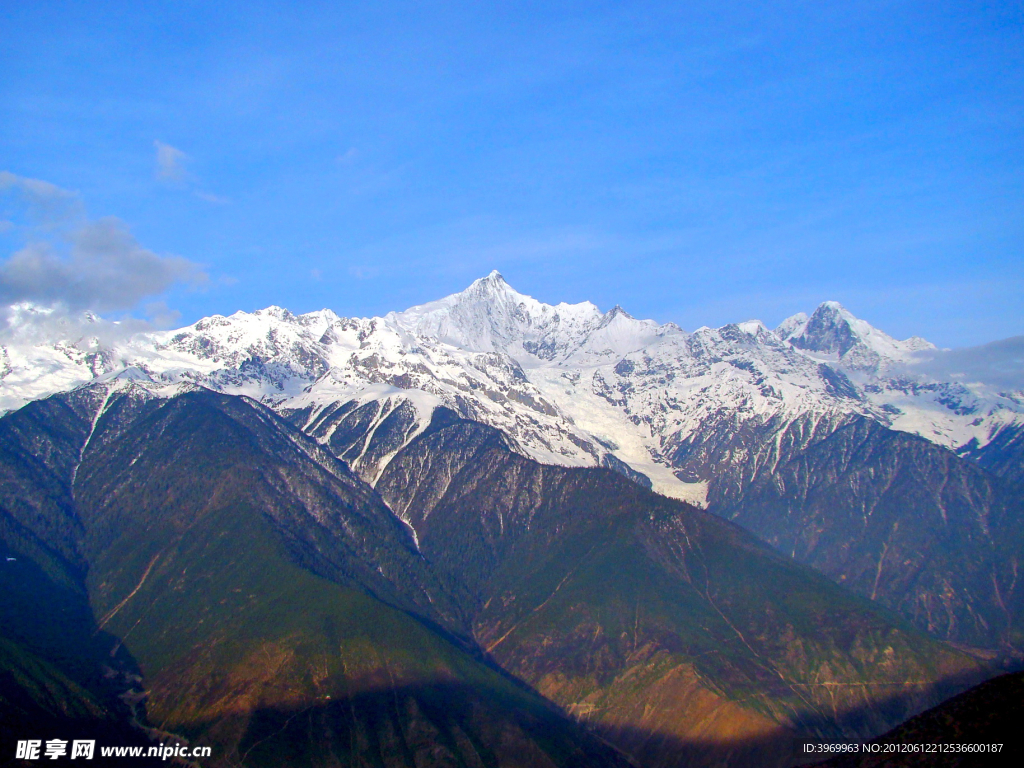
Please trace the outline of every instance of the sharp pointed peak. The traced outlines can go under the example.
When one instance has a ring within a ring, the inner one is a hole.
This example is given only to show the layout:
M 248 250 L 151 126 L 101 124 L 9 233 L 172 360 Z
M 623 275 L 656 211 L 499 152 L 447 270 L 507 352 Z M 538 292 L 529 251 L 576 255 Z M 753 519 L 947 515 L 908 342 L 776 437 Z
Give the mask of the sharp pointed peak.
M 617 303 L 614 307 L 604 314 L 604 319 L 606 323 L 620 316 L 630 320 L 636 319 L 620 306 Z
M 483 298 L 489 301 L 497 298 L 518 301 L 530 298 L 511 287 L 498 270 L 492 270 L 489 274 L 473 281 L 466 289 L 449 297 L 461 301 L 467 300 L 476 301 Z
M 816 315 L 820 316 L 824 315 L 839 316 L 846 318 L 852 318 L 856 319 L 854 315 L 844 305 L 837 301 L 833 300 L 828 300 L 822 302 L 815 310 L 812 316 Z
M 470 288 L 477 286 L 508 286 L 507 282 L 499 271 L 495 269 L 483 277 L 478 278 L 470 284 Z

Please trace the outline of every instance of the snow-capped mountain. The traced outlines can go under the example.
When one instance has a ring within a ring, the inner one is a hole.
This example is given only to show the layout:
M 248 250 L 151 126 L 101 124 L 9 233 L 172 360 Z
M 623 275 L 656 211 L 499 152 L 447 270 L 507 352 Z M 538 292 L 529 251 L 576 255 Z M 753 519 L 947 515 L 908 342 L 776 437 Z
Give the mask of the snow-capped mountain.
M 641 473 L 662 493 L 704 504 L 710 475 L 726 462 L 763 464 L 778 460 L 782 431 L 799 421 L 808 442 L 852 418 L 865 417 L 953 449 L 969 444 L 977 451 L 1001 430 L 1024 426 L 1024 394 L 966 381 L 938 380 L 915 371 L 915 363 L 935 347 L 922 339 L 896 340 L 832 302 L 825 302 L 810 315 L 796 314 L 772 331 L 756 320 L 688 333 L 675 325 L 635 319 L 619 307 L 603 313 L 591 303 L 547 305 L 512 289 L 496 271 L 458 294 L 380 318 L 344 318 L 327 309 L 298 316 L 278 307 L 206 318 L 179 330 L 135 335 L 123 342 L 105 343 L 99 318 L 95 335 L 43 342 L 22 337 L 0 347 L 0 407 L 11 410 L 31 400 L 101 378 L 129 376 L 155 392 L 196 384 L 220 391 L 254 397 L 285 413 L 325 444 L 358 413 L 365 434 L 345 444 L 346 459 L 372 482 L 395 452 L 424 429 L 437 405 L 503 430 L 523 453 L 546 463 L 580 466 L 602 464 L 630 474 Z M 402 424 L 400 438 L 389 432 L 386 448 L 371 446 L 375 432 L 389 418 Z M 726 431 L 732 436 L 757 433 L 758 438 L 714 452 L 710 447 Z

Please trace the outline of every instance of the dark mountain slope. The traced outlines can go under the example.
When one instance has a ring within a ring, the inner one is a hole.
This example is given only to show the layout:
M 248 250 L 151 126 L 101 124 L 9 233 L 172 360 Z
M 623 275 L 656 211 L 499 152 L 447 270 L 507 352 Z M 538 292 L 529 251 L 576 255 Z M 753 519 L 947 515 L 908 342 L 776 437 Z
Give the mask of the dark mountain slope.
M 132 712 L 120 697 L 136 688 L 138 667 L 111 634 L 97 630 L 84 581 L 87 565 L 79 544 L 84 529 L 73 502 L 72 483 L 79 457 L 92 427 L 93 393 L 81 392 L 34 403 L 0 420 L 0 643 L 0 733 L 5 757 L 14 754 L 14 739 L 101 736 L 113 744 L 147 743 L 143 734 L 130 726 Z
M 821 768 L 912 768 L 917 766 L 938 768 L 971 767 L 987 768 L 991 766 L 1017 764 L 1024 753 L 1020 740 L 1020 724 L 1024 709 L 1024 673 L 1016 672 L 987 681 L 917 716 L 875 740 L 879 747 L 879 753 L 849 755 L 820 764 Z M 885 753 L 885 745 L 898 745 L 894 751 Z M 935 751 L 923 751 L 934 745 Z
M 60 580 L 74 582 L 85 566 L 77 547 L 82 528 L 74 509 L 72 482 L 91 423 L 91 415 L 78 406 L 78 398 L 55 396 L 44 401 L 34 402 L 0 420 L 0 523 L 5 541 L 20 551 L 31 552 L 37 560 L 45 561 L 49 572 Z
M 976 440 L 971 441 L 957 451 L 958 455 L 972 460 L 991 472 L 1019 486 L 1024 485 L 1024 426 L 1009 424 L 1000 429 L 985 446 L 979 447 Z
M 861 735 L 876 733 L 936 700 L 935 682 L 976 670 L 969 660 L 933 642 L 810 571 L 772 552 L 739 528 L 682 503 L 650 493 L 610 471 L 544 466 L 515 454 L 499 432 L 475 423 L 449 418 L 417 438 L 390 462 L 376 486 L 386 500 L 417 529 L 422 551 L 434 563 L 461 578 L 475 599 L 474 624 L 478 640 L 502 664 L 648 765 L 785 765 L 794 734 Z
M 619 765 L 616 754 L 588 736 L 539 697 L 466 653 L 463 644 L 399 608 L 449 622 L 444 592 L 414 547 L 408 531 L 369 488 L 347 473 L 343 466 L 261 406 L 243 399 L 199 392 L 176 397 L 140 418 L 112 442 L 94 441 L 77 475 L 76 496 L 85 530 L 82 548 L 90 563 L 88 585 L 100 627 L 120 637 L 139 663 L 149 691 L 148 713 L 155 726 L 214 747 L 214 765 Z M 420 611 L 418 596 L 438 609 Z
M 46 572 L 61 583 L 79 586 L 86 564 L 79 546 L 83 529 L 75 507 L 73 483 L 84 452 L 98 431 L 111 440 L 143 411 L 156 406 L 152 395 L 129 382 L 114 381 L 96 384 L 34 402 L 0 419 L 0 525 L 5 541 L 44 565 Z M 104 427 L 96 430 L 101 419 Z
M 863 418 L 839 426 L 831 434 L 781 459 L 775 468 L 752 479 L 738 498 L 721 500 L 711 509 L 749 529 L 780 550 L 812 566 L 851 589 L 896 610 L 919 627 L 938 636 L 978 646 L 1021 648 L 1024 643 L 1024 589 L 1018 577 L 1024 545 L 1024 501 L 1014 489 L 968 461 L 915 436 L 890 430 Z
M 95 569 L 103 558 L 119 559 L 119 549 L 135 548 L 137 558 L 145 559 L 153 554 L 140 551 L 133 530 L 136 506 L 153 513 L 169 540 L 180 537 L 182 529 L 194 523 L 190 517 L 222 496 L 243 488 L 255 507 L 268 517 L 298 563 L 329 579 L 368 591 L 395 606 L 414 611 L 457 632 L 462 624 L 457 607 L 416 549 L 410 530 L 395 517 L 373 489 L 351 474 L 343 464 L 269 410 L 252 401 L 202 390 L 173 398 L 134 424 L 110 446 L 97 439 L 82 462 L 75 494 L 88 528 L 87 553 Z
M 220 764 L 270 765 L 373 764 L 614 765 L 618 758 L 530 691 L 481 661 L 471 634 L 492 658 L 648 765 L 782 765 L 798 736 L 873 735 L 933 702 L 978 670 L 970 660 L 926 638 L 811 572 L 772 552 L 737 527 L 680 503 L 651 494 L 608 471 L 546 467 L 516 454 L 502 434 L 444 412 L 386 467 L 377 488 L 418 531 L 419 542 L 374 491 L 313 441 L 256 402 L 200 391 L 158 401 L 121 382 L 62 395 L 0 420 L 3 470 L 12 479 L 3 502 L 4 541 L 20 570 L 9 569 L 12 652 L 10 666 L 37 670 L 12 689 L 42 697 L 66 677 L 66 711 L 82 711 L 79 698 L 99 704 L 98 717 L 126 717 L 105 704 L 116 692 L 91 684 L 105 653 L 123 693 L 132 670 L 144 672 L 152 723 L 211 746 Z M 34 616 L 30 601 L 42 595 L 66 611 Z M 409 439 L 409 423 L 374 432 Z
M 125 707 L 117 707 L 73 681 L 52 664 L 16 643 L 0 637 L 0 765 L 30 765 L 34 763 L 16 759 L 16 743 L 21 740 L 39 740 L 62 739 L 69 742 L 75 739 L 94 740 L 101 744 L 131 746 L 148 746 L 149 740 L 144 732 L 131 726 Z M 139 759 L 132 765 L 158 765 L 160 760 Z
M 412 437 L 419 425 L 419 417 L 412 403 L 404 401 L 394 407 L 381 400 L 373 400 L 361 405 L 355 400 L 328 406 L 311 419 L 313 407 L 287 411 L 281 415 L 319 441 L 336 456 L 347 462 L 365 480 L 372 483 L 379 474 L 384 458 L 392 454 Z
M 849 414 L 806 414 L 790 420 L 778 414 L 759 420 L 737 411 L 723 411 L 685 439 L 666 439 L 665 452 L 680 479 L 708 482 L 709 511 L 739 523 L 783 551 L 846 586 L 893 609 L 920 628 L 941 638 L 1016 656 L 1021 653 L 1024 593 L 1016 576 L 1024 529 L 1024 498 L 1017 487 L 978 467 L 978 462 L 1013 479 L 1021 435 L 1008 429 L 970 461 L 910 434 L 890 430 L 872 420 Z M 418 429 L 411 404 L 386 413 L 378 400 L 361 405 L 353 401 L 324 409 L 312 418 L 312 410 L 289 412 L 288 417 L 322 441 L 335 454 L 356 462 L 356 472 L 372 483 L 381 473 L 382 459 L 406 442 Z M 857 395 L 849 384 L 847 396 Z
M 770 476 L 778 466 L 799 455 L 810 447 L 826 439 L 839 428 L 854 418 L 848 414 L 804 414 L 791 418 L 778 414 L 753 419 L 746 413 L 723 409 L 705 420 L 697 431 L 685 437 L 669 436 L 666 440 L 665 452 L 677 476 L 688 482 L 702 481 L 708 483 L 708 504 L 711 509 L 740 501 L 750 484 L 762 477 Z

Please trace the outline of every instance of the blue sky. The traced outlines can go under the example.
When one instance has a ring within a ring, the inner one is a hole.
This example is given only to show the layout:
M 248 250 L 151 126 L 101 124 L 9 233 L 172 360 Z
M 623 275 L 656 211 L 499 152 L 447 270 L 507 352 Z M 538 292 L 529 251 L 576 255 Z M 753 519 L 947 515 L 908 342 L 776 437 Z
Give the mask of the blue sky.
M 79 307 L 189 322 L 205 315 L 278 304 L 300 312 L 328 306 L 345 315 L 381 314 L 452 293 L 496 267 L 515 288 L 548 302 L 589 300 L 688 328 L 759 317 L 770 325 L 830 298 L 896 336 L 924 335 L 942 346 L 965 346 L 1024 333 L 1024 12 L 1018 2 L 370 3 L 21 3 L 0 1 L 0 231 L 0 300 L 58 300 Z

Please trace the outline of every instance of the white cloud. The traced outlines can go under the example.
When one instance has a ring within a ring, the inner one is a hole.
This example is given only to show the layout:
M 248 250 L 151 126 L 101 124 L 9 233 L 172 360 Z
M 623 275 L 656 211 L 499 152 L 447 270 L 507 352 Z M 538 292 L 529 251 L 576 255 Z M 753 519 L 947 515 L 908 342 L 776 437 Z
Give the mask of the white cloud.
M 154 318 L 144 319 L 125 317 L 115 321 L 107 320 L 90 312 L 71 312 L 62 307 L 42 307 L 30 304 L 18 304 L 0 308 L 0 340 L 6 344 L 31 345 L 62 340 L 70 341 L 81 349 L 93 348 L 92 338 L 97 340 L 101 346 L 108 346 L 142 332 L 151 331 L 162 326 Z
M 176 326 L 180 320 L 181 316 L 180 312 L 171 308 L 163 301 L 149 303 L 145 307 L 146 314 L 152 324 L 159 328 L 168 328 Z

